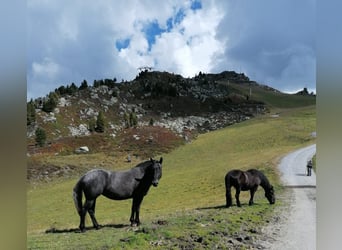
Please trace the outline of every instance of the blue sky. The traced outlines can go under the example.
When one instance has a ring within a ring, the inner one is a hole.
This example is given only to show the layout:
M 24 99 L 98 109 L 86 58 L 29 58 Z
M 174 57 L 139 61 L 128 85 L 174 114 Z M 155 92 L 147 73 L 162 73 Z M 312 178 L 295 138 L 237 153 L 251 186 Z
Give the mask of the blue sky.
M 314 0 L 295 1 L 249 0 L 244 1 L 222 0 L 171 0 L 167 1 L 149 0 L 140 1 L 136 0 L 97 1 L 83 0 L 68 1 L 64 0 L 28 0 L 27 21 L 27 99 L 34 98 L 45 95 L 62 85 L 74 83 L 78 85 L 85 79 L 91 84 L 95 79 L 112 78 L 131 80 L 138 74 L 137 67 L 150 66 L 156 70 L 174 72 L 190 78 L 200 72 L 218 73 L 224 70 L 233 70 L 246 73 L 252 80 L 271 86 L 284 92 L 294 92 L 306 87 L 311 91 L 316 91 L 315 18 L 316 5 Z

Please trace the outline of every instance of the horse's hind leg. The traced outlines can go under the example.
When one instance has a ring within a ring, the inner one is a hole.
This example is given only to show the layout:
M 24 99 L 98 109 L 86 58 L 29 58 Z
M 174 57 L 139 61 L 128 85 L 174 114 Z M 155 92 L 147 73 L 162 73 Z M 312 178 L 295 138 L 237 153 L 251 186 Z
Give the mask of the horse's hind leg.
M 232 204 L 232 203 L 231 188 L 227 188 L 226 191 L 226 207 L 229 208 Z
M 91 218 L 94 228 L 99 229 L 99 225 L 95 217 L 95 211 L 96 199 L 92 200 L 86 200 L 85 206 Z
M 96 198 L 93 202 L 93 203 L 92 207 L 88 210 L 90 216 L 94 227 L 97 229 L 101 228 L 100 227 L 95 217 L 95 212 Z
M 241 204 L 239 198 L 240 191 L 240 187 L 236 187 L 236 192 L 235 196 L 237 205 L 239 207 L 241 207 Z
M 85 231 L 85 218 L 87 211 L 84 206 L 83 206 L 81 211 L 79 215 L 80 215 L 80 223 L 79 227 L 82 233 L 83 232 Z

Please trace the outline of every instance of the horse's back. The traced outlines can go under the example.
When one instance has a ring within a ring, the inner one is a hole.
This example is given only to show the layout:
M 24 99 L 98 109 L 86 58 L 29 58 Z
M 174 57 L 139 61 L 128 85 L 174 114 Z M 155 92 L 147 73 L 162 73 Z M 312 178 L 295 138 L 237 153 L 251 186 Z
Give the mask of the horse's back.
M 257 179 L 261 179 L 265 178 L 265 175 L 260 171 L 256 169 L 250 169 L 245 172 L 250 175 L 252 177 Z
M 238 169 L 234 169 L 229 171 L 226 175 L 225 180 L 226 187 L 233 186 L 241 188 L 244 191 L 250 189 L 250 187 L 254 185 L 260 183 L 258 182 L 260 181 L 256 180 L 257 176 L 256 177 L 253 169 L 251 172 L 247 171 L 243 171 Z
M 88 198 L 92 197 L 96 197 L 101 194 L 105 188 L 108 179 L 109 173 L 108 171 L 100 169 L 95 169 L 88 171 L 84 176 L 83 175 L 79 181 L 82 186 L 84 192 L 86 197 Z
M 243 172 L 243 171 L 236 169 L 232 169 L 234 170 L 230 170 L 226 175 L 225 177 L 226 179 L 228 178 L 232 178 L 230 177 L 234 178 L 238 178 Z
M 255 169 L 250 169 L 245 172 L 249 173 L 254 176 L 260 176 L 262 174 L 259 170 Z
M 250 184 L 253 185 L 260 185 L 261 182 L 266 178 L 262 172 L 258 170 L 254 169 L 250 169 L 246 171 L 246 174 L 248 174 L 250 180 Z
M 226 188 L 230 188 L 231 186 L 235 186 L 239 185 L 239 179 L 241 175 L 243 172 L 242 171 L 237 169 L 233 169 L 228 172 L 225 177 L 225 184 Z
M 108 198 L 118 200 L 132 198 L 134 193 L 140 182 L 140 178 L 142 178 L 142 177 L 139 173 L 138 175 L 139 169 L 131 169 L 129 170 L 113 172 L 110 175 L 108 179 L 108 184 L 105 189 L 103 194 Z

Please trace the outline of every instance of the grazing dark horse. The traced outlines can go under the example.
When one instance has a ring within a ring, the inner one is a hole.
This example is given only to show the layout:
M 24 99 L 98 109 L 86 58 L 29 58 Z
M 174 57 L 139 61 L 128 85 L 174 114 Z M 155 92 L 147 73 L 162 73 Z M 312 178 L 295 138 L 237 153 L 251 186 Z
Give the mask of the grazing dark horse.
M 130 221 L 132 226 L 140 224 L 139 213 L 141 204 L 144 197 L 152 185 L 156 187 L 162 175 L 162 165 L 163 157 L 158 161 L 151 159 L 148 161 L 142 162 L 135 167 L 129 170 L 115 172 L 98 169 L 91 170 L 79 179 L 73 190 L 73 197 L 77 211 L 80 217 L 80 223 L 79 227 L 82 232 L 85 230 L 85 217 L 87 212 L 89 213 L 94 227 L 98 229 L 99 225 L 95 217 L 95 206 L 97 197 L 101 195 L 101 194 L 110 199 L 117 200 L 121 200 L 133 198 Z M 82 205 L 82 193 L 84 193 L 86 199 L 84 205 Z
M 226 208 L 230 207 L 232 204 L 231 188 L 232 186 L 237 190 L 235 195 L 237 206 L 241 208 L 239 197 L 240 191 L 246 191 L 250 190 L 250 196 L 249 205 L 253 205 L 253 198 L 256 191 L 259 185 L 262 186 L 265 191 L 265 196 L 268 200 L 270 204 L 275 204 L 275 196 L 273 186 L 269 182 L 265 175 L 260 171 L 253 169 L 246 171 L 236 170 L 232 170 L 227 173 L 225 177 L 226 197 Z

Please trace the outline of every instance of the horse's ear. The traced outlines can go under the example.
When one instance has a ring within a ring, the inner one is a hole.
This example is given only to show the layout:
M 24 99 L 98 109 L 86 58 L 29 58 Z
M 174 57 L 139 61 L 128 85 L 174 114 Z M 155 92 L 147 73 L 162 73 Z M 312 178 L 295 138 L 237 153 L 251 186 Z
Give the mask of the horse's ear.
M 153 160 L 154 159 L 150 158 L 150 161 L 153 162 Z
M 162 164 L 163 160 L 162 156 L 159 161 L 160 164 Z

